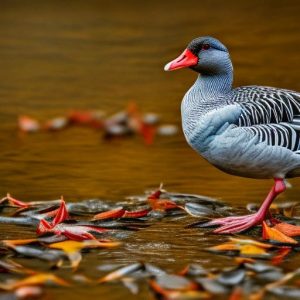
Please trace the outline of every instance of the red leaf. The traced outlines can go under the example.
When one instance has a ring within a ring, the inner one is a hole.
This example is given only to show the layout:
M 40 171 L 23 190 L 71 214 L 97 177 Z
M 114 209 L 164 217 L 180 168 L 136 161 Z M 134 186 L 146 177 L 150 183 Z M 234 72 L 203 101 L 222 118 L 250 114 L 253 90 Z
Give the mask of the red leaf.
M 161 194 L 165 191 L 161 188 L 163 188 L 163 184 L 161 183 L 158 189 L 153 192 L 149 195 L 147 199 L 149 200 L 152 199 L 159 199 Z
M 283 247 L 281 248 L 280 248 L 277 255 L 272 258 L 272 264 L 274 265 L 278 265 L 278 264 L 282 263 L 283 259 L 292 251 L 292 248 L 290 247 Z
M 52 225 L 44 219 L 42 219 L 42 221 L 41 219 L 37 228 L 36 232 L 38 235 L 43 234 L 48 232 L 52 229 Z
M 127 211 L 126 209 L 124 216 L 123 214 L 123 218 L 140 218 L 148 215 L 148 213 L 153 209 L 144 209 L 143 210 L 131 211 Z
M 102 212 L 98 214 L 93 217 L 93 220 L 99 220 L 116 219 L 122 217 L 125 213 L 125 209 L 124 211 L 123 207 L 120 207 L 115 209 L 103 212 Z
M 9 202 L 12 205 L 19 206 L 17 207 L 25 208 L 29 207 L 29 204 L 16 199 L 12 197 L 10 197 L 12 196 L 8 193 L 6 197 L 6 198 Z
M 61 198 L 61 203 L 56 215 L 52 222 L 52 227 L 53 227 L 60 223 L 69 218 L 69 217 L 65 202 L 63 198 Z

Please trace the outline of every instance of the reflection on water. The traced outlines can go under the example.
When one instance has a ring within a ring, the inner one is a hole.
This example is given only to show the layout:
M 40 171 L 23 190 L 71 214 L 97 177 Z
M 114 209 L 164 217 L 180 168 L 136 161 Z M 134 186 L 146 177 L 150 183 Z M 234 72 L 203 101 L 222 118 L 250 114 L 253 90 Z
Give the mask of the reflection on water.
M 300 90 L 298 71 L 300 43 L 299 38 L 299 15 L 300 3 L 296 1 L 224 1 L 218 0 L 188 1 L 145 1 L 30 1 L 2 1 L 0 5 L 0 92 L 1 114 L 0 139 L 1 144 L 0 195 L 4 195 L 7 191 L 22 199 L 53 199 L 62 195 L 73 201 L 94 197 L 117 199 L 154 187 L 163 181 L 169 190 L 203 194 L 218 197 L 237 205 L 260 201 L 264 197 L 271 182 L 239 178 L 224 174 L 209 165 L 188 147 L 181 134 L 175 137 L 166 138 L 158 137 L 153 146 L 147 147 L 137 138 L 103 142 L 99 133 L 83 128 L 74 128 L 55 134 L 19 135 L 16 130 L 16 119 L 19 114 L 28 114 L 43 119 L 63 114 L 70 109 L 100 109 L 111 113 L 123 108 L 129 100 L 135 100 L 142 109 L 159 113 L 165 122 L 180 124 L 180 100 L 195 78 L 195 74 L 189 70 L 167 73 L 163 71 L 164 64 L 178 55 L 192 38 L 202 35 L 212 35 L 221 39 L 230 49 L 235 69 L 235 85 L 260 84 Z M 160 224 L 178 233 L 177 238 L 170 241 L 161 231 L 154 228 L 139 234 L 141 238 L 123 249 L 133 260 L 140 255 L 141 244 L 153 254 L 153 261 L 174 268 L 183 251 L 188 254 L 186 260 L 195 259 L 199 262 L 209 260 L 209 256 L 198 251 L 203 241 L 200 233 L 183 231 L 173 224 Z M 295 178 L 292 182 L 294 187 L 283 195 L 282 199 L 296 200 L 300 190 L 299 180 Z M 158 240 L 159 249 L 169 257 L 162 260 L 154 254 Z M 121 253 L 113 253 L 121 259 L 128 259 Z M 94 258 L 101 263 L 101 255 Z

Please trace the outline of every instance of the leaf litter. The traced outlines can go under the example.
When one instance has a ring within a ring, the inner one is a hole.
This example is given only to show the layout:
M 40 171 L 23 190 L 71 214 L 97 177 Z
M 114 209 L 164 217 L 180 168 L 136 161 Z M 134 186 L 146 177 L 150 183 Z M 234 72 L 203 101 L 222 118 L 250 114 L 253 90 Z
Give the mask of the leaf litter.
M 133 235 L 137 232 L 158 223 L 164 218 L 171 220 L 180 217 L 193 220 L 185 229 L 189 230 L 196 229 L 208 236 L 212 234 L 209 228 L 202 228 L 202 224 L 212 217 L 226 216 L 236 212 L 233 208 L 215 199 L 198 195 L 171 193 L 165 191 L 161 185 L 157 190 L 116 203 L 94 199 L 78 203 L 66 202 L 63 197 L 52 201 L 24 201 L 16 199 L 9 194 L 0 201 L 0 222 L 27 226 L 31 228 L 32 237 L 23 239 L 5 239 L 0 242 L 0 296 L 10 294 L 19 299 L 43 297 L 45 286 L 50 284 L 66 288 L 79 284 L 88 285 L 121 284 L 134 294 L 139 294 L 141 284 L 147 284 L 153 295 L 159 299 L 219 299 L 240 300 L 244 299 L 257 300 L 264 299 L 270 295 L 294 299 L 300 298 L 300 269 L 285 271 L 283 262 L 299 251 L 300 224 L 298 224 L 297 203 L 286 204 L 282 207 L 278 206 L 272 208 L 277 218 L 272 217 L 261 225 L 255 227 L 242 235 L 224 236 L 222 244 L 218 238 L 211 246 L 203 246 L 204 250 L 216 255 L 227 256 L 232 262 L 232 266 L 218 269 L 208 269 L 197 263 L 192 262 L 181 270 L 169 271 L 145 261 L 133 261 L 130 265 L 104 266 L 97 268 L 103 275 L 93 279 L 87 271 L 83 273 L 79 266 L 84 256 L 88 256 L 88 252 L 111 251 L 126 242 L 127 233 Z M 53 272 L 61 268 L 69 269 L 71 273 L 65 273 L 62 278 Z M 29 263 L 36 260 L 40 261 L 43 267 L 39 268 Z
M 178 131 L 177 126 L 172 124 L 160 124 L 160 119 L 158 115 L 154 113 L 141 113 L 135 102 L 130 102 L 124 110 L 118 112 L 112 115 L 108 116 L 103 111 L 83 110 L 73 110 L 63 116 L 59 116 L 49 120 L 42 122 L 30 116 L 24 115 L 19 116 L 18 121 L 19 130 L 24 133 L 49 132 L 58 132 L 72 126 L 83 126 L 102 131 L 104 141 L 114 138 L 126 137 L 134 135 L 140 136 L 146 145 L 152 144 L 156 135 L 165 136 L 174 136 Z

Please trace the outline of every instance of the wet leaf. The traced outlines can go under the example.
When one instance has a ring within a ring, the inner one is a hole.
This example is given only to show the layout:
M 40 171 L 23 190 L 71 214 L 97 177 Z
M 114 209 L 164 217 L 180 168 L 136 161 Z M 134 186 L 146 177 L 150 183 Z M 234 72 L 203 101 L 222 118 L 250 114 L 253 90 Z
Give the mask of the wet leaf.
M 93 220 L 103 220 L 114 219 L 121 218 L 125 213 L 125 209 L 122 208 L 124 207 L 117 207 L 119 208 L 115 208 L 115 209 L 103 212 L 102 212 L 98 214 L 93 217 Z
M 188 264 L 184 269 L 179 272 L 179 275 L 186 276 L 205 276 L 209 275 L 209 272 L 200 265 L 196 264 Z
M 276 255 L 272 258 L 272 263 L 273 265 L 277 265 L 281 263 L 282 263 L 283 259 L 292 251 L 292 248 L 290 247 L 281 247 L 278 251 Z
M 8 204 L 15 207 L 26 208 L 30 205 L 29 204 L 22 201 L 18 200 L 14 198 L 8 193 L 6 197 L 5 197 L 0 200 L 0 204 L 7 202 L 10 203 Z
M 240 284 L 245 278 L 246 274 L 246 271 L 242 268 L 239 268 L 231 270 L 226 271 L 226 270 L 221 273 L 216 279 L 218 282 L 224 285 L 232 286 Z
M 144 267 L 146 272 L 147 272 L 152 276 L 158 276 L 166 274 L 166 271 L 165 271 L 158 267 L 152 264 L 148 263 L 144 263 Z
M 153 210 L 158 210 L 165 211 L 175 209 L 180 207 L 174 202 L 170 200 L 166 199 L 149 199 L 148 201 Z
M 131 274 L 144 268 L 144 265 L 141 263 L 134 263 L 118 269 L 106 275 L 98 280 L 97 282 L 101 283 L 118 280 L 119 279 L 127 275 Z
M 295 287 L 291 286 L 280 286 L 276 287 L 271 288 L 273 289 L 268 289 L 268 292 L 274 295 L 282 297 L 285 299 L 287 298 L 292 299 L 300 299 L 300 288 Z
M 300 234 L 300 226 L 298 226 L 286 223 L 277 223 L 273 228 L 279 231 L 289 237 L 299 236 Z
M 265 251 L 267 250 L 264 248 L 263 248 L 253 245 L 241 245 L 240 248 L 240 255 L 242 255 L 248 257 L 267 257 L 271 255 Z
M 227 293 L 228 293 L 229 289 L 225 286 L 217 281 L 216 279 L 212 278 L 195 278 L 196 282 L 200 284 L 205 290 L 213 294 L 218 295 L 223 295 Z
M 214 214 L 214 211 L 210 208 L 208 206 L 196 203 L 186 203 L 184 207 L 184 210 L 190 215 L 196 217 L 198 217 L 212 215 Z
M 69 217 L 65 202 L 62 196 L 61 199 L 61 203 L 56 215 L 55 216 L 53 220 L 51 226 L 52 224 L 52 228 L 53 227 L 69 218 Z
M 121 217 L 126 218 L 141 218 L 147 216 L 150 211 L 152 210 L 148 208 L 146 209 L 139 210 L 133 211 L 127 211 L 126 209 L 125 214 Z
M 160 287 L 164 289 L 179 290 L 187 290 L 196 289 L 197 287 L 197 285 L 193 282 L 182 276 L 169 274 L 164 274 L 160 276 L 159 275 L 156 279 L 156 282 Z
M 61 264 L 60 263 L 62 259 L 62 252 L 55 250 L 44 249 L 36 247 L 30 246 L 17 246 L 13 247 L 13 250 L 19 254 L 24 255 L 22 256 L 36 258 L 38 259 L 47 261 L 55 265 Z
M 79 265 L 82 258 L 81 253 L 80 255 L 80 250 L 87 248 L 102 248 L 115 247 L 120 245 L 120 243 L 118 242 L 113 242 L 109 241 L 103 242 L 96 240 L 85 240 L 81 242 L 67 240 L 69 241 L 65 241 L 56 243 L 54 243 L 47 246 L 51 248 L 63 250 L 64 252 L 68 257 L 71 263 L 71 266 L 75 271 Z
M 268 240 L 276 241 L 281 243 L 290 244 L 296 244 L 299 243 L 295 240 L 287 236 L 286 235 L 275 228 L 274 227 L 272 228 L 267 225 L 266 222 L 263 222 L 262 227 L 263 225 L 263 239 Z
M 38 273 L 40 274 L 33 275 L 17 281 L 11 282 L 11 281 L 4 283 L 0 283 L 0 289 L 7 290 L 13 290 L 21 287 L 32 286 L 41 285 L 45 285 L 49 283 L 55 284 L 58 285 L 67 287 L 71 285 L 66 281 L 60 278 L 53 274 L 49 273 Z
M 1 260 L 0 261 L 0 273 L 7 273 L 26 274 L 34 274 L 36 273 L 34 270 L 28 269 L 17 263 L 11 260 L 5 260 L 7 261 Z

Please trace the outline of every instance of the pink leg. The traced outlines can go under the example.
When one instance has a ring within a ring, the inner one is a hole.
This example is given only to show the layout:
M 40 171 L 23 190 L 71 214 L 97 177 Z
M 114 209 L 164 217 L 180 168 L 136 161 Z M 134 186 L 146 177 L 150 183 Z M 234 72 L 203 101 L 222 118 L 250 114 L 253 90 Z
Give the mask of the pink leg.
M 219 225 L 221 226 L 213 231 L 215 233 L 220 233 L 225 234 L 236 233 L 244 231 L 262 222 L 265 218 L 269 208 L 271 204 L 276 197 L 278 195 L 283 192 L 286 188 L 285 184 L 283 179 L 279 178 L 274 178 L 275 183 L 274 184 L 266 198 L 262 204 L 260 208 L 256 213 L 244 216 L 229 217 L 216 219 L 209 222 L 204 225 L 209 226 Z

